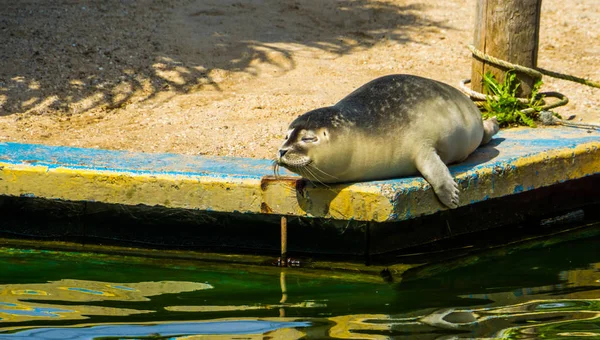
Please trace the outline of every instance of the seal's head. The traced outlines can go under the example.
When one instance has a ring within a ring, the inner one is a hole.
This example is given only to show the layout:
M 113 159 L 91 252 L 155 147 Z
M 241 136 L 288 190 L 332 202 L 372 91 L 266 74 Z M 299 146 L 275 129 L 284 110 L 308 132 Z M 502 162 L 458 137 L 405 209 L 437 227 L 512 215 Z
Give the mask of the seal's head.
M 331 175 L 325 173 L 332 154 L 337 153 L 334 149 L 335 135 L 335 126 L 334 122 L 336 117 L 339 116 L 339 110 L 333 107 L 327 107 L 310 111 L 300 116 L 291 123 L 284 141 L 278 151 L 276 157 L 276 166 L 282 166 L 293 172 L 297 173 L 306 178 L 319 181 L 331 181 Z

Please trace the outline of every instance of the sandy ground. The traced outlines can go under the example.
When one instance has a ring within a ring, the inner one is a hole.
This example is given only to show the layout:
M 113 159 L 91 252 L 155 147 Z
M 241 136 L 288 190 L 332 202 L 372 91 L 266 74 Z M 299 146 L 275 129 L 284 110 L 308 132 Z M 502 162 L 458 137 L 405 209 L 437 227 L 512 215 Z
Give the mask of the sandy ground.
M 271 158 L 292 119 L 310 109 L 333 104 L 357 87 L 378 76 L 394 73 L 409 73 L 437 79 L 453 85 L 470 76 L 470 54 L 465 46 L 472 41 L 475 0 L 420 1 L 412 0 L 302 0 L 290 1 L 268 0 L 139 0 L 76 1 L 72 0 L 0 0 L 0 140 L 141 151 Z M 543 0 L 538 66 L 594 79 L 600 79 L 600 2 L 596 0 Z M 600 90 L 545 77 L 544 91 L 561 91 L 570 98 L 570 105 L 556 110 L 563 115 L 574 115 L 586 122 L 600 123 Z

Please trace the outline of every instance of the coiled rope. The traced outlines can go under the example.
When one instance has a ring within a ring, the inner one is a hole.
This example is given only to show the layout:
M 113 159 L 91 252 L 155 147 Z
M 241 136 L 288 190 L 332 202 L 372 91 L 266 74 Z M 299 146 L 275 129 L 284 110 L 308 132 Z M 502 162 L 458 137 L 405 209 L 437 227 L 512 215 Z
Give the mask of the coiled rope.
M 528 75 L 536 79 L 540 79 L 543 75 L 574 82 L 596 88 L 600 88 L 600 82 L 595 81 L 588 79 L 560 73 L 540 68 L 534 69 L 511 63 L 491 56 L 477 49 L 472 45 L 467 45 L 472 54 L 479 59 L 501 67 L 514 70 Z M 555 117 L 547 110 L 568 104 L 568 98 L 563 94 L 556 92 L 542 92 L 539 94 L 548 97 L 556 98 L 559 100 L 552 103 L 545 104 L 541 109 L 541 113 L 540 117 L 543 124 L 548 125 L 559 124 L 568 126 L 592 129 L 600 129 L 598 125 L 583 123 L 573 123 Z M 478 101 L 485 101 L 488 97 L 497 101 L 498 96 L 491 96 L 480 93 L 465 86 L 470 83 L 471 79 L 465 79 L 460 82 L 459 86 L 461 90 L 472 98 Z M 531 107 L 520 111 L 527 114 L 537 111 Z M 516 98 L 521 103 L 527 104 L 530 100 L 523 98 Z

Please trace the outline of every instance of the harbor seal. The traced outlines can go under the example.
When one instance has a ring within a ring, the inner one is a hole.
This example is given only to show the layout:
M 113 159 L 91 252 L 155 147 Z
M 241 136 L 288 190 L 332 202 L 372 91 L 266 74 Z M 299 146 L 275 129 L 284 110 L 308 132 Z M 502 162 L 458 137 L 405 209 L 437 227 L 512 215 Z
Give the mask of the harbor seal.
M 459 201 L 459 190 L 446 165 L 463 161 L 479 146 L 489 142 L 499 129 L 496 118 L 483 121 L 479 110 L 469 98 L 457 89 L 441 82 L 412 75 L 386 75 L 371 81 L 357 89 L 333 106 L 316 109 L 303 114 L 291 123 L 284 141 L 277 153 L 275 168 L 281 166 L 309 180 L 321 183 L 340 183 L 395 178 L 419 173 L 429 182 L 440 201 L 449 208 L 457 208 Z

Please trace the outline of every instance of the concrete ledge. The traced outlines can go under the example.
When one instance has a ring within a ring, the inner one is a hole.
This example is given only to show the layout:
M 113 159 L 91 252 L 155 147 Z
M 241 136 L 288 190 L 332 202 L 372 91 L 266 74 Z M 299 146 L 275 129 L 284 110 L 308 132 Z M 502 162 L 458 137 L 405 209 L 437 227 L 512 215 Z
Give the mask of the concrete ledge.
M 273 214 L 361 221 L 386 222 L 402 221 L 433 214 L 444 209 L 435 197 L 429 185 L 420 176 L 383 181 L 338 185 L 326 187 L 306 183 L 289 173 L 282 172 L 285 178 L 274 180 L 270 161 L 255 159 L 156 154 L 11 143 L 0 143 L 0 195 L 121 204 L 159 206 L 228 213 Z M 512 129 L 503 131 L 488 145 L 479 149 L 463 163 L 450 167 L 461 188 L 461 206 L 515 194 L 600 173 L 600 133 L 568 128 L 540 128 L 536 129 Z

